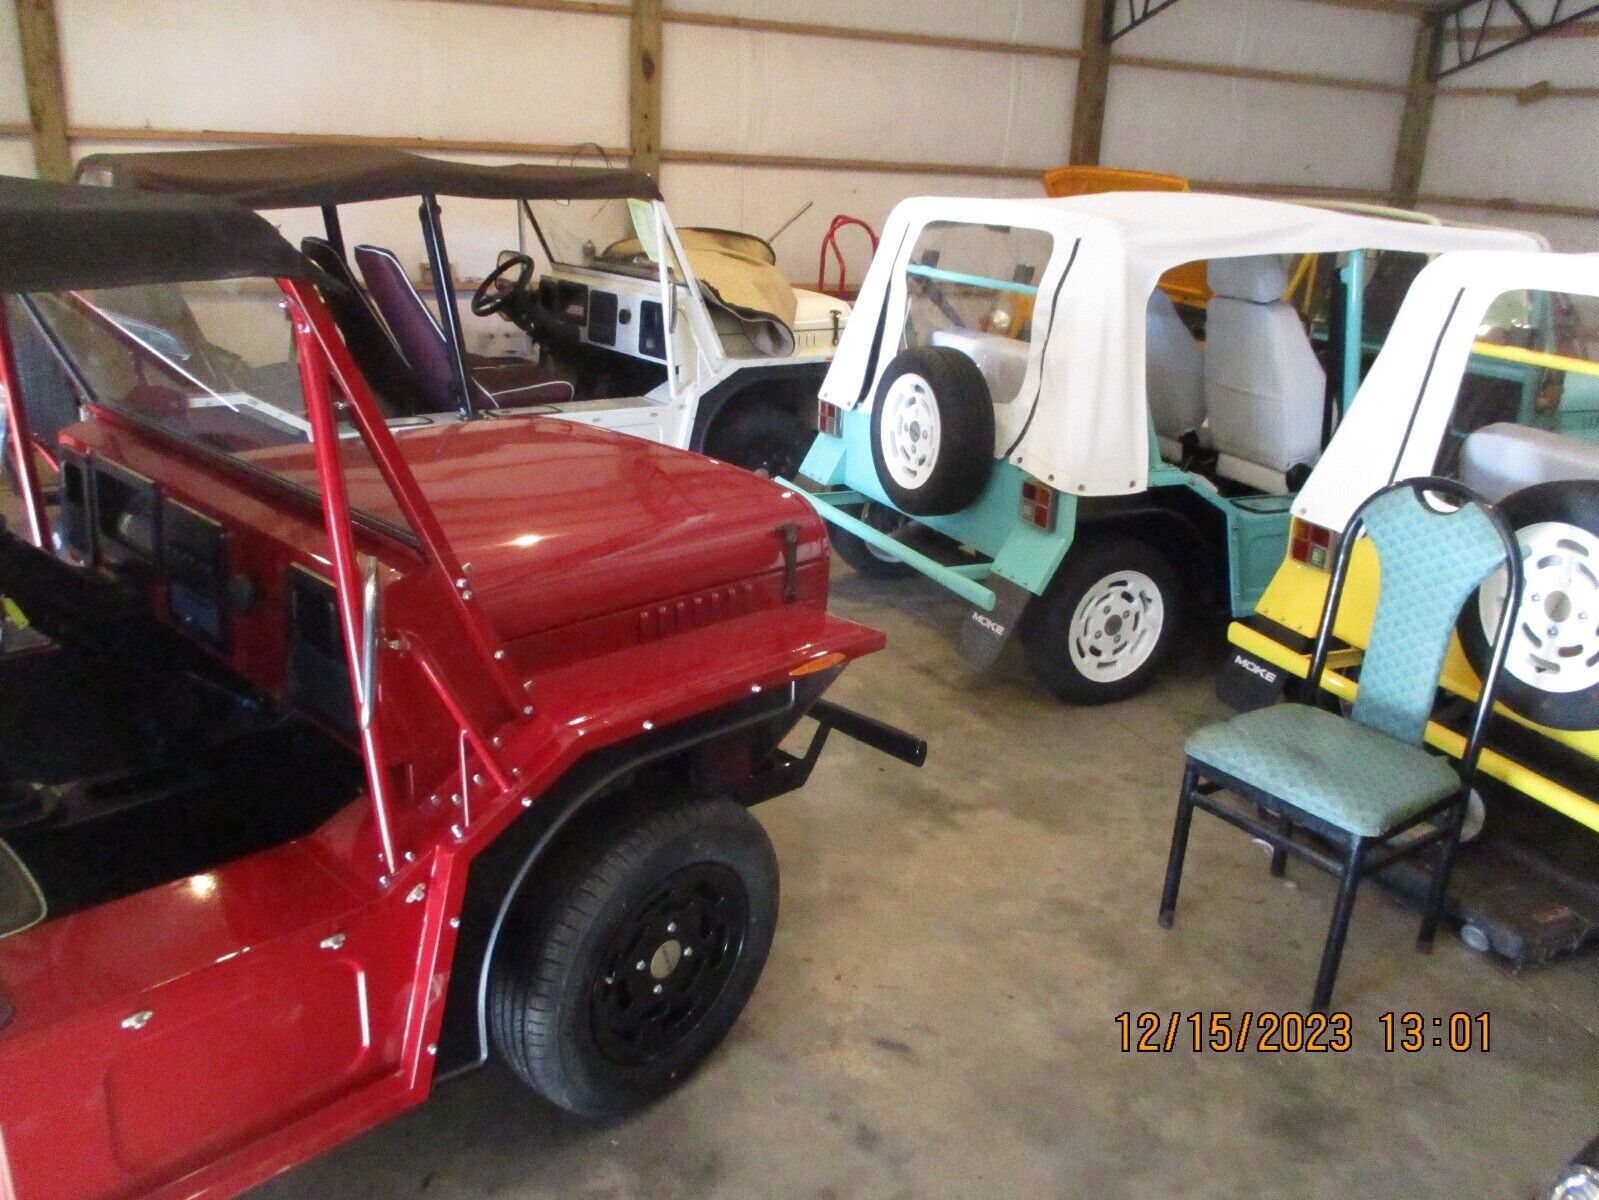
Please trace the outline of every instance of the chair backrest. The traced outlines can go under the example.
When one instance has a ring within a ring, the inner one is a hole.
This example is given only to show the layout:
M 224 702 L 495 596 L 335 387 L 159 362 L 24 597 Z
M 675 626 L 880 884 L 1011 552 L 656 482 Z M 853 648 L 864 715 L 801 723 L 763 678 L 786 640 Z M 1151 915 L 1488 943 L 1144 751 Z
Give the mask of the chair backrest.
M 412 415 L 426 409 L 419 387 L 399 347 L 365 292 L 360 288 L 343 256 L 325 238 L 307 237 L 301 241 L 302 252 L 321 273 L 316 281 L 323 298 L 340 329 L 355 361 L 378 394 L 391 402 L 400 415 Z
M 1285 474 L 1296 466 L 1313 464 L 1320 451 L 1326 384 L 1325 373 L 1296 310 L 1282 298 L 1289 278 L 1281 255 L 1263 255 L 1210 260 L 1207 277 L 1214 295 L 1207 305 L 1206 345 L 1204 355 L 1204 397 L 1219 473 L 1270 492 L 1286 492 Z
M 1420 744 L 1433 707 L 1439 677 L 1460 611 L 1495 571 L 1506 571 L 1505 601 L 1462 766 L 1463 779 L 1473 772 L 1522 591 L 1522 564 L 1518 544 L 1504 516 L 1458 482 L 1431 477 L 1401 481 L 1377 492 L 1356 511 L 1339 544 L 1308 679 L 1312 694 L 1319 685 L 1352 551 L 1363 533 L 1370 538 L 1381 566 L 1378 601 L 1360 671 L 1358 692 L 1351 714 L 1356 721 L 1413 744 Z M 1429 496 L 1458 507 L 1440 508 Z
M 455 368 L 443 330 L 414 287 L 395 254 L 386 248 L 359 244 L 353 252 L 373 299 L 415 375 L 432 411 L 447 412 L 458 408 Z

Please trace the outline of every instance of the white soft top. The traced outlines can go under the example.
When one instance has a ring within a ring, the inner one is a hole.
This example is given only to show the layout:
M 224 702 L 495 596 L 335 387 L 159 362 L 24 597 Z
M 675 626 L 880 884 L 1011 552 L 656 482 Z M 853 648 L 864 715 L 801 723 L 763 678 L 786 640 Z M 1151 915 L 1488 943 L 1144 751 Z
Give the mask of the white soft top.
M 1150 295 L 1164 271 L 1190 261 L 1256 255 L 1322 253 L 1367 249 L 1436 253 L 1470 249 L 1545 250 L 1543 239 L 1525 232 L 1399 220 L 1302 204 L 1205 193 L 1117 192 L 1057 199 L 911 198 L 895 206 L 820 393 L 823 400 L 847 409 L 870 409 L 880 375 L 895 355 L 908 301 L 905 271 L 924 225 L 937 221 L 1039 229 L 1054 236 L 1054 251 L 1040 279 L 1033 317 L 1033 352 L 1016 402 L 996 406 L 996 454 L 1057 487 L 1084 496 L 1134 493 L 1146 488 L 1150 462 L 1144 360 L 1145 314 Z
M 1580 296 L 1599 296 L 1599 254 L 1464 252 L 1443 255 L 1426 266 L 1413 283 L 1395 319 L 1391 333 L 1338 430 L 1294 504 L 1294 514 L 1325 528 L 1341 530 L 1365 498 L 1392 481 L 1432 475 L 1473 346 L 1493 304 L 1506 293 L 1525 290 Z

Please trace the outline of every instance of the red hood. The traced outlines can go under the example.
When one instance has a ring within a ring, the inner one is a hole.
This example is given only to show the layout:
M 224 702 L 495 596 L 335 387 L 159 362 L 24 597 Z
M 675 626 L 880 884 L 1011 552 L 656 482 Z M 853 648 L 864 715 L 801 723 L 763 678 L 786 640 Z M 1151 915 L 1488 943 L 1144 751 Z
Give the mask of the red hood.
M 803 566 L 827 555 L 824 529 L 806 500 L 736 467 L 641 439 L 553 418 L 484 418 L 399 434 L 398 443 L 462 563 L 467 563 L 472 590 L 503 638 L 509 640 L 784 569 L 782 525 L 798 524 L 798 565 Z M 351 503 L 398 523 L 397 513 L 370 461 L 350 464 Z

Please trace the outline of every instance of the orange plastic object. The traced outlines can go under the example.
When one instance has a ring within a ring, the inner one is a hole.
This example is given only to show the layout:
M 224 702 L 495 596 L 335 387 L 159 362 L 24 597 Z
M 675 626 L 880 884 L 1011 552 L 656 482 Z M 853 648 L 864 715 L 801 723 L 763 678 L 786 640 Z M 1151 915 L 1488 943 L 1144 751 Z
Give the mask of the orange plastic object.
M 1066 165 L 1046 171 L 1041 178 L 1047 196 L 1054 198 L 1118 191 L 1190 191 L 1189 181 L 1180 176 L 1138 170 L 1087 165 Z M 1176 303 L 1202 308 L 1211 296 L 1203 261 L 1179 265 L 1162 275 L 1160 286 Z

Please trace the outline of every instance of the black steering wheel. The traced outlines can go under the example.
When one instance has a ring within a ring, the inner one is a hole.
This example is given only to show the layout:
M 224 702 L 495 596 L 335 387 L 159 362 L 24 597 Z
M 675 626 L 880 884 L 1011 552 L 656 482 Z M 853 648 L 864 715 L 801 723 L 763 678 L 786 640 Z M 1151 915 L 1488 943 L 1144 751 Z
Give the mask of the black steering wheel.
M 534 270 L 533 260 L 527 254 L 515 253 L 504 257 L 477 287 L 471 301 L 470 310 L 476 316 L 483 317 L 501 313 L 527 292 Z M 508 288 L 502 291 L 498 288 L 501 278 L 514 266 L 517 270 L 516 276 Z

